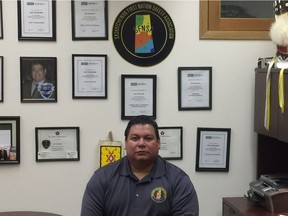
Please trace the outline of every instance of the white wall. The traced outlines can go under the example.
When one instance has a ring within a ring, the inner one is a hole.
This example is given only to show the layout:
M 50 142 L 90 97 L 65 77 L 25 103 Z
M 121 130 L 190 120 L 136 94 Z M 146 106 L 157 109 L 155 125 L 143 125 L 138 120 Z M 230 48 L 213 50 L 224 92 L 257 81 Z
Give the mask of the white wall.
M 109 41 L 79 41 L 73 42 L 71 38 L 71 15 L 70 1 L 57 0 L 57 42 L 19 42 L 17 38 L 17 7 L 16 0 L 3 0 L 4 39 L 0 41 L 0 56 L 4 56 L 4 103 L 0 103 L 0 116 L 21 116 L 21 163 L 17 165 L 0 165 L 1 181 L 0 211 L 17 210 L 36 210 L 53 212 L 66 216 L 79 216 L 83 191 L 88 180 L 95 169 L 99 159 L 96 154 L 98 141 L 107 138 L 107 133 L 112 130 L 115 140 L 123 140 L 123 132 L 127 122 L 120 119 L 120 74 L 157 74 L 158 78 L 157 101 L 157 121 L 160 126 L 184 126 L 184 144 L 183 161 L 172 161 L 188 173 L 195 185 L 199 198 L 201 216 L 220 216 L 222 212 L 222 197 L 233 196 L 243 196 L 247 191 L 249 182 L 256 178 L 256 138 L 253 129 L 254 71 L 259 56 L 273 56 L 276 51 L 271 41 L 199 40 L 199 2 L 194 0 L 186 1 L 160 1 L 156 2 L 168 11 L 174 22 L 176 29 L 176 40 L 173 50 L 165 60 L 156 66 L 148 67 L 140 67 L 132 65 L 122 59 L 115 49 L 111 37 L 111 31 L 115 16 L 132 1 L 109 1 Z M 33 103 L 20 103 L 20 81 L 19 60 L 20 56 L 34 56 L 57 57 L 58 67 L 58 102 L 49 104 Z M 108 54 L 108 100 L 72 100 L 72 71 L 71 54 Z M 80 126 L 80 132 L 81 158 L 79 162 L 46 162 L 40 163 L 35 161 L 35 127 L 46 127 L 63 126 Z M 177 69 L 181 66 L 213 66 L 213 109 L 209 111 L 178 111 L 177 84 Z M 196 140 L 196 133 L 197 127 L 226 127 L 232 129 L 230 159 L 230 169 L 228 173 L 202 172 L 195 172 Z

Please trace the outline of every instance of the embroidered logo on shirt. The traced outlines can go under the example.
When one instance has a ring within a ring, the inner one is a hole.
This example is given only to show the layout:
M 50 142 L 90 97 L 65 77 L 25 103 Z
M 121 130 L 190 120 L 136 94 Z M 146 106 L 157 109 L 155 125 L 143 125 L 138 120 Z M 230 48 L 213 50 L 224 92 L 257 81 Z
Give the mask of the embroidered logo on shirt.
M 154 188 L 151 193 L 151 197 L 153 201 L 157 203 L 161 203 L 165 201 L 167 197 L 167 192 L 164 188 L 160 187 L 156 187 L 158 188 Z

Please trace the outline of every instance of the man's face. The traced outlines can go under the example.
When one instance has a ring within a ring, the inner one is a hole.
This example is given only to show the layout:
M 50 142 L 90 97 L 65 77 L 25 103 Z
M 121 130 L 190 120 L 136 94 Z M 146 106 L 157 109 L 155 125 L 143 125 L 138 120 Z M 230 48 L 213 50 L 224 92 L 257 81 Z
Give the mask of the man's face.
M 36 64 L 32 66 L 32 71 L 31 73 L 33 81 L 37 82 L 37 83 L 45 79 L 46 72 L 42 65 L 38 64 Z
M 160 140 L 157 139 L 153 126 L 148 124 L 136 124 L 131 127 L 129 133 L 125 142 L 126 152 L 127 152 L 127 156 L 130 160 L 139 161 L 143 160 L 147 161 L 150 160 L 152 161 L 157 157 L 160 146 Z

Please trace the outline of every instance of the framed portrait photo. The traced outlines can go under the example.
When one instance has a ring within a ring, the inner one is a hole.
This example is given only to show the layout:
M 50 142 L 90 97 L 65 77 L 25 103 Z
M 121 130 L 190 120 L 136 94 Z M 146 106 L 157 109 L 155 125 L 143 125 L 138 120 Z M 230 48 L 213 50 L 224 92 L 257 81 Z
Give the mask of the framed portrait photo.
M 159 154 L 162 158 L 170 160 L 181 160 L 183 156 L 182 157 L 183 147 L 183 127 L 158 127 L 160 138 L 160 147 Z
M 57 61 L 56 57 L 20 57 L 20 66 L 21 88 L 21 103 L 42 102 L 57 102 Z
M 4 66 L 3 67 L 4 62 L 3 64 L 3 58 L 4 60 L 3 56 L 0 56 L 0 102 L 3 102 L 4 99 L 3 96 L 4 98 L 3 93 L 4 88 L 3 85 L 3 74 L 4 74 L 3 70 Z
M 20 117 L 18 116 L 0 116 L 0 164 L 19 164 L 20 162 Z
M 179 67 L 178 70 L 178 110 L 212 110 L 212 67 Z
M 17 0 L 18 14 L 18 40 L 27 40 L 48 41 L 56 41 L 56 0 Z
M 138 115 L 146 115 L 152 118 L 156 119 L 156 99 L 157 79 L 157 75 L 121 75 L 121 119 L 130 119 Z
M 73 54 L 72 57 L 73 70 L 72 79 L 72 91 L 73 93 L 72 98 L 75 99 L 105 99 L 107 98 L 107 55 L 81 55 Z
M 3 15 L 2 4 L 2 0 L 0 0 L 0 39 L 3 39 Z
M 217 171 L 228 172 L 229 170 L 230 145 L 231 128 L 197 128 L 197 138 L 196 161 L 196 171 Z
M 108 40 L 108 0 L 88 0 L 84 1 L 78 0 L 71 0 L 72 18 L 72 40 Z
M 80 131 L 79 127 L 35 127 L 36 149 L 36 162 L 47 161 L 80 161 L 80 151 L 79 144 L 80 140 L 79 135 Z

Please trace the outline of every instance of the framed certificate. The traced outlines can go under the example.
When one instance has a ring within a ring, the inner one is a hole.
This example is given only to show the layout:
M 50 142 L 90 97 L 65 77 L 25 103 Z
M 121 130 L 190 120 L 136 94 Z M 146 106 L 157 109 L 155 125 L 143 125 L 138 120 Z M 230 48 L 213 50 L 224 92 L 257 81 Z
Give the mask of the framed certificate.
M 171 160 L 178 160 L 182 159 L 183 143 L 182 145 L 183 127 L 159 127 L 158 130 L 159 130 L 160 140 L 160 146 L 159 155 L 163 158 Z
M 0 39 L 3 39 L 3 15 L 2 4 L 2 0 L 0 0 Z
M 146 115 L 152 118 L 156 119 L 156 99 L 157 75 L 122 75 L 121 78 L 121 119 L 130 119 L 138 115 Z
M 57 61 L 56 57 L 20 57 L 20 66 L 21 88 L 21 103 L 42 102 L 57 102 Z
M 4 90 L 3 85 L 3 58 L 5 57 L 1 56 L 0 57 L 0 102 L 3 102 L 4 98 L 3 100 L 3 88 Z
M 179 67 L 178 70 L 178 110 L 211 110 L 212 108 L 212 67 Z
M 35 127 L 36 147 L 36 161 L 80 161 L 79 136 L 79 127 Z
M 74 54 L 72 57 L 73 70 L 72 81 L 73 85 L 72 86 L 72 91 L 73 93 L 72 98 L 77 99 L 82 98 L 87 99 L 92 98 L 107 99 L 107 55 L 78 55 Z
M 56 41 L 56 0 L 17 0 L 18 6 L 18 40 L 31 40 L 52 41 Z
M 196 171 L 220 171 L 229 172 L 229 166 L 230 144 L 230 139 L 231 129 L 227 128 L 197 128 L 197 144 L 196 167 Z
M 72 40 L 108 40 L 108 7 L 107 0 L 88 0 L 84 1 L 78 0 L 71 0 L 72 18 Z
M 20 117 L 18 116 L 0 116 L 0 164 L 19 164 L 20 162 Z

